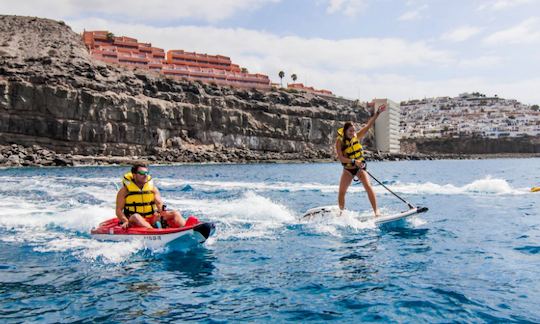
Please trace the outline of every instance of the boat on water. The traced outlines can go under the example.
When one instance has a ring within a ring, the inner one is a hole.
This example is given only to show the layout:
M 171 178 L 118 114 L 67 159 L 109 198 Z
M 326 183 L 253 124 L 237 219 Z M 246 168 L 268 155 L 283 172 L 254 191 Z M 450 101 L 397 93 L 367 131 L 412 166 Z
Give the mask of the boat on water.
M 142 227 L 130 227 L 126 229 L 122 228 L 117 218 L 110 219 L 101 223 L 95 228 L 91 229 L 91 236 L 99 240 L 110 241 L 121 241 L 140 240 L 148 249 L 157 249 L 167 247 L 173 250 L 182 250 L 205 242 L 215 231 L 215 224 L 210 222 L 202 222 L 193 216 L 189 216 L 184 227 L 172 228 L 155 228 L 149 229 Z

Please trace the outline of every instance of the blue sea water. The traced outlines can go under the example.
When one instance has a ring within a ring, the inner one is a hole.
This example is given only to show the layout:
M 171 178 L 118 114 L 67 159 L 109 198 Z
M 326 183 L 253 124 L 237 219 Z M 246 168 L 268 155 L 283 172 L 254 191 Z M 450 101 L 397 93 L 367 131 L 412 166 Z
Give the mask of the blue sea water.
M 194 320 L 205 322 L 247 321 L 252 322 L 326 321 L 349 322 L 540 322 L 540 193 L 530 193 L 529 189 L 540 184 L 540 159 L 499 159 L 494 160 L 375 162 L 369 164 L 369 170 L 392 189 L 414 203 L 429 207 L 430 211 L 397 226 L 380 227 L 359 217 L 371 214 L 369 203 L 361 185 L 353 184 L 347 197 L 347 208 L 352 211 L 341 217 L 330 217 L 307 221 L 298 220 L 305 210 L 316 206 L 336 204 L 337 186 L 341 170 L 338 163 L 294 164 L 199 165 L 153 166 L 151 171 L 169 207 L 217 224 L 216 234 L 206 243 L 184 253 L 145 249 L 139 242 L 101 242 L 91 238 L 89 232 L 92 227 L 113 216 L 115 196 L 120 178 L 128 167 L 18 168 L 0 170 L 0 322 L 164 322 Z M 383 213 L 402 211 L 405 206 L 381 187 L 374 185 Z

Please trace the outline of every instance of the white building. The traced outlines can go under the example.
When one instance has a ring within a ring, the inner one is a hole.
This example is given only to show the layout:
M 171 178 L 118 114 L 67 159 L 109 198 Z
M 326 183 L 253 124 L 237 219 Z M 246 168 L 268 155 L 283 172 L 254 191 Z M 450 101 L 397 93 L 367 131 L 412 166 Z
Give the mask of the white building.
M 399 127 L 400 123 L 400 105 L 388 99 L 375 99 L 372 101 L 375 111 L 382 105 L 386 105 L 386 109 L 377 119 L 374 126 L 375 132 L 375 146 L 377 150 L 381 152 L 398 153 L 400 150 L 400 140 L 401 136 Z
M 514 99 L 504 99 L 496 96 L 488 97 L 479 93 L 464 93 L 455 98 L 444 97 L 417 99 L 401 103 L 400 133 L 405 138 L 435 138 L 450 137 L 455 138 L 471 136 L 479 136 L 491 138 L 530 136 L 540 136 L 538 129 L 540 122 L 540 112 L 527 105 L 521 103 Z

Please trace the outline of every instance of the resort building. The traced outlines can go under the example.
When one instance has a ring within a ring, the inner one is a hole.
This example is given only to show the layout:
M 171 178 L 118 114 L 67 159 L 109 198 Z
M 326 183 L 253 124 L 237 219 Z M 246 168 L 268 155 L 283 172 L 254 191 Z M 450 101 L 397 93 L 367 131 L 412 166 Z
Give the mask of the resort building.
M 288 89 L 293 89 L 305 92 L 307 92 L 319 95 L 328 96 L 334 97 L 334 95 L 331 91 L 324 89 L 314 89 L 313 87 L 309 87 L 305 86 L 301 83 L 294 83 L 290 84 L 286 84 Z
M 400 135 L 399 131 L 400 119 L 400 105 L 388 99 L 373 99 L 370 105 L 376 112 L 382 105 L 386 105 L 386 109 L 377 119 L 374 126 L 375 135 L 374 137 L 376 150 L 389 153 L 398 153 L 400 150 Z
M 179 50 L 169 50 L 166 54 L 163 49 L 154 47 L 149 43 L 140 43 L 137 39 L 123 36 L 118 38 L 108 31 L 84 31 L 82 37 L 93 58 L 104 62 L 151 70 L 169 76 L 190 80 L 194 80 L 221 85 L 242 88 L 254 88 L 262 90 L 267 90 L 271 89 L 269 76 L 261 74 L 252 74 L 242 69 L 237 64 L 233 64 L 230 58 L 222 55 L 211 55 Z

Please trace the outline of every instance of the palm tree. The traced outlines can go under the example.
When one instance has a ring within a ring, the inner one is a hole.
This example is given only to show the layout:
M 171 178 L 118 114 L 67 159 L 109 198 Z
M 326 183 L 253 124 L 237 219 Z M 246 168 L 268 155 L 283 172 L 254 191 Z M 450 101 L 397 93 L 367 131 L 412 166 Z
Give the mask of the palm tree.
M 106 35 L 106 37 L 108 41 L 112 41 L 113 40 L 115 36 L 112 32 L 108 32 Z
M 296 74 L 292 74 L 291 77 L 291 79 L 294 81 L 292 82 L 296 82 L 297 78 L 297 75 Z
M 248 69 L 244 67 L 242 67 L 241 70 L 242 73 L 249 73 Z
M 285 76 L 285 72 L 284 71 L 280 71 L 278 75 L 279 75 L 280 79 L 280 83 L 281 87 L 283 87 L 282 82 L 283 77 Z

